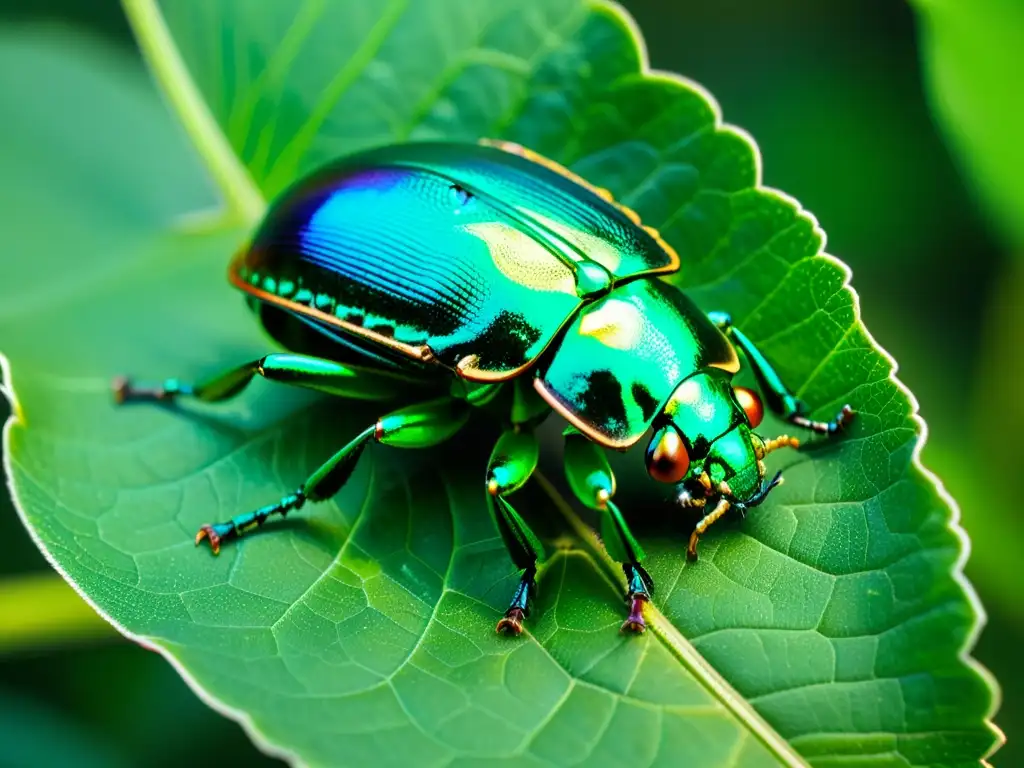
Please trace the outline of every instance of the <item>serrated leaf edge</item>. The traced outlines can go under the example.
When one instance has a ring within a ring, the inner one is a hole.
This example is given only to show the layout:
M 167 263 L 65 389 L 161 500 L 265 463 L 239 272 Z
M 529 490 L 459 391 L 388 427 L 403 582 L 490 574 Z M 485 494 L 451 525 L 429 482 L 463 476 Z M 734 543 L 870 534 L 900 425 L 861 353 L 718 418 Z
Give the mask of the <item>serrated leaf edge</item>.
M 645 38 L 632 16 L 616 0 L 589 0 L 589 5 L 612 16 L 629 31 L 638 49 L 641 77 L 672 81 L 696 92 L 707 102 L 714 116 L 715 130 L 733 133 L 750 146 L 754 160 L 754 191 L 762 192 L 790 205 L 809 219 L 816 233 L 821 236 L 821 249 L 815 256 L 839 268 L 843 276 L 842 289 L 851 295 L 855 327 L 863 333 L 869 344 L 890 366 L 888 378 L 907 399 L 911 408 L 911 418 L 918 431 L 918 438 L 912 451 L 911 468 L 918 471 L 931 484 L 950 511 L 947 527 L 960 542 L 960 553 L 951 575 L 962 591 L 975 617 L 974 623 L 959 653 L 959 660 L 983 681 L 992 692 L 992 701 L 983 721 L 995 738 L 993 745 L 979 763 L 986 768 L 992 768 L 988 760 L 1006 741 L 1005 733 L 992 721 L 1001 703 L 1001 690 L 994 676 L 970 654 L 987 619 L 984 608 L 973 586 L 964 574 L 964 567 L 970 555 L 971 541 L 959 523 L 961 514 L 959 506 L 946 489 L 940 478 L 922 464 L 921 453 L 927 440 L 928 428 L 919 411 L 919 403 L 912 391 L 898 378 L 898 363 L 871 333 L 863 322 L 859 294 L 851 284 L 852 270 L 845 262 L 825 252 L 827 237 L 816 217 L 788 194 L 763 184 L 763 161 L 757 142 L 745 129 L 724 122 L 720 105 L 713 95 L 699 83 L 677 73 L 651 68 Z M 600 564 L 618 581 L 618 567 L 600 545 L 598 537 L 576 514 L 555 492 L 552 498 L 583 540 L 597 544 L 593 553 Z M 703 663 L 703 658 L 660 611 L 651 605 L 654 630 L 675 650 L 675 636 Z M 771 729 L 771 735 L 781 738 Z
M 154 639 L 133 633 L 105 611 L 83 590 L 54 557 L 29 520 L 16 492 L 11 455 L 11 433 L 16 425 L 28 426 L 14 389 L 10 364 L 6 356 L 0 351 L 0 394 L 6 398 L 11 408 L 11 414 L 6 421 L 2 433 L 3 470 L 6 480 L 6 487 L 15 510 L 33 542 L 49 564 L 96 613 L 127 639 L 149 650 L 156 652 L 168 661 L 189 687 L 205 704 L 218 713 L 239 723 L 253 742 L 259 749 L 267 754 L 284 760 L 294 766 L 303 765 L 294 754 L 280 747 L 264 737 L 248 713 L 230 707 L 208 693 L 203 687 L 167 648 Z
M 229 222 L 253 226 L 267 205 L 245 168 L 241 165 L 187 70 L 155 0 L 121 0 L 144 56 L 163 92 L 178 115 L 223 195 Z M 837 266 L 843 274 L 843 287 L 852 297 L 855 323 L 873 348 L 891 365 L 889 378 L 910 403 L 912 419 L 920 433 L 913 450 L 911 466 L 928 479 L 951 512 L 947 527 L 960 541 L 960 554 L 952 573 L 976 617 L 959 655 L 961 662 L 984 681 L 994 695 L 984 723 L 995 736 L 995 742 L 980 763 L 989 768 L 988 758 L 1006 742 L 1005 734 L 991 721 L 1001 702 L 1001 690 L 990 672 L 969 655 L 987 618 L 979 598 L 963 571 L 970 552 L 970 541 L 960 524 L 960 509 L 939 478 L 921 463 L 920 455 L 929 431 L 920 413 L 917 398 L 897 376 L 898 363 L 876 340 L 862 321 L 859 295 L 850 283 L 852 272 L 848 264 L 822 251 L 813 258 L 822 258 Z M 305 765 L 299 756 L 267 739 L 247 712 L 234 709 L 208 693 L 170 651 L 155 639 L 133 633 L 93 602 L 58 563 L 30 523 L 16 493 L 11 465 L 10 434 L 16 424 L 28 425 L 16 396 L 8 358 L 0 351 L 0 393 L 10 402 L 11 412 L 2 431 L 3 467 L 10 497 L 21 522 L 49 564 L 103 618 L 128 639 L 163 656 L 201 700 L 213 710 L 239 723 L 257 748 L 294 766 Z M 788 766 L 808 765 L 703 658 L 670 621 L 653 605 L 647 606 L 652 630 L 697 680 L 739 718 L 774 756 Z M 720 104 L 702 85 L 679 74 L 651 68 L 644 36 L 632 16 L 614 0 L 590 0 L 589 7 L 612 16 L 626 28 L 637 47 L 641 78 L 672 80 L 702 95 L 713 112 L 716 129 L 732 132 L 750 145 L 755 166 L 755 189 L 787 202 L 809 217 L 825 248 L 826 236 L 815 217 L 792 197 L 762 184 L 762 158 L 756 142 L 746 130 L 723 122 Z M 603 549 L 596 534 L 575 513 L 542 475 L 541 484 L 583 541 L 590 545 L 591 554 L 616 584 L 620 582 L 618 568 Z

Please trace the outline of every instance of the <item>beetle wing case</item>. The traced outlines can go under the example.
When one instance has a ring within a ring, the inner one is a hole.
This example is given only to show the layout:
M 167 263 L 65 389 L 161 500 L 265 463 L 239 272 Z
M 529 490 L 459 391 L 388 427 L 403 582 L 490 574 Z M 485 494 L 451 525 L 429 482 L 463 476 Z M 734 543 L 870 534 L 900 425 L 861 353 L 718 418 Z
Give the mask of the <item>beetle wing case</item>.
M 581 304 L 573 270 L 513 217 L 456 182 L 431 170 L 399 164 L 400 156 L 390 163 L 360 158 L 357 164 L 322 172 L 284 196 L 269 213 L 248 248 L 233 261 L 231 280 L 245 292 L 332 329 L 341 329 L 418 360 L 432 359 L 474 380 L 499 380 L 513 377 L 532 364 Z
M 579 286 L 582 263 L 598 263 L 614 281 L 677 269 L 678 259 L 653 231 L 639 225 L 635 215 L 563 169 L 513 145 L 413 143 L 386 147 L 348 157 L 319 171 L 289 190 L 274 204 L 250 244 L 231 264 L 231 281 L 253 297 L 299 315 L 329 331 L 343 331 L 384 346 L 410 359 L 437 361 L 471 380 L 508 380 L 531 366 L 583 303 Z

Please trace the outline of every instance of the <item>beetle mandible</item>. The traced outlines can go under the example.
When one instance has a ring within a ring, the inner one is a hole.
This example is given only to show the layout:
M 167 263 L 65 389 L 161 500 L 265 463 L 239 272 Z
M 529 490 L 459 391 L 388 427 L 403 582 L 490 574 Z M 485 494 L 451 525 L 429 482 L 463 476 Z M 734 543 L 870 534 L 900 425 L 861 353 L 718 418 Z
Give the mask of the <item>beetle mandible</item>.
M 781 476 L 767 479 L 763 457 L 780 447 L 799 447 L 796 437 L 762 438 L 754 432 L 764 411 L 757 392 L 731 384 L 742 351 L 771 410 L 794 425 L 831 436 L 854 415 L 848 405 L 830 422 L 814 421 L 748 337 L 723 313 L 704 314 L 681 290 L 658 278 L 680 269 L 676 252 L 632 211 L 570 171 L 514 143 L 486 140 L 476 144 L 411 143 L 380 148 L 343 158 L 297 183 L 272 205 L 249 243 L 230 263 L 229 280 L 243 292 L 268 334 L 291 351 L 266 355 L 194 386 L 172 379 L 157 387 L 133 386 L 125 377 L 114 381 L 116 399 L 169 401 L 185 396 L 212 403 L 236 396 L 255 376 L 349 398 L 384 400 L 419 392 L 421 402 L 386 413 L 352 439 L 292 493 L 267 506 L 220 523 L 203 525 L 195 538 L 218 552 L 222 543 L 313 501 L 328 499 L 345 484 L 365 446 L 372 441 L 403 448 L 426 448 L 451 438 L 465 424 L 472 408 L 500 405 L 506 424 L 488 463 L 485 484 L 491 511 L 521 579 L 497 631 L 519 635 L 528 612 L 542 545 L 508 498 L 529 479 L 537 464 L 539 446 L 532 430 L 554 410 L 567 421 L 565 468 L 570 487 L 582 503 L 602 513 L 602 540 L 626 573 L 628 615 L 622 630 L 642 632 L 652 583 L 641 564 L 644 554 L 613 500 L 615 482 L 603 448 L 626 450 L 652 429 L 645 460 L 652 479 L 675 485 L 680 503 L 704 512 L 689 540 L 688 557 L 696 559 L 698 537 L 730 509 L 742 512 L 763 502 Z

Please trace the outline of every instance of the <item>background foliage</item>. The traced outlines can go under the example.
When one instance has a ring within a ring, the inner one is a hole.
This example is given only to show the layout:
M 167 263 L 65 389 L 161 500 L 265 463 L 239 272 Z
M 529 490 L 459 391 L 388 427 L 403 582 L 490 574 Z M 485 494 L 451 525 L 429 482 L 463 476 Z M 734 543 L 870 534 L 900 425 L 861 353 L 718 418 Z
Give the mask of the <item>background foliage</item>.
M 976 477 L 985 470 L 969 459 L 1005 438 L 990 428 L 992 387 L 1006 364 L 1004 350 L 1021 346 L 1012 312 L 1014 280 L 1004 280 L 1006 248 L 993 242 L 933 130 L 921 94 L 912 24 L 907 9 L 834 3 L 825 8 L 789 1 L 784 14 L 764 3 L 729 3 L 714 11 L 708 7 L 680 7 L 667 18 L 664 3 L 627 3 L 646 32 L 654 65 L 687 74 L 711 88 L 731 121 L 748 129 L 757 137 L 767 160 L 766 181 L 795 195 L 828 225 L 831 249 L 854 266 L 868 325 L 903 364 L 902 376 L 917 393 L 934 433 L 925 461 L 943 468 L 964 506 L 965 522 L 974 539 L 976 555 L 968 569 L 993 615 L 993 626 L 983 637 L 978 653 L 1003 679 L 1006 691 L 1018 689 L 1000 647 L 1013 647 L 1020 620 L 1008 555 L 1021 540 L 1010 505 L 972 504 Z M 121 757 L 130 762 L 171 759 L 188 729 L 217 735 L 203 741 L 245 750 L 234 727 L 207 715 L 163 664 L 132 648 L 107 647 L 20 658 L 3 668 L 11 700 L 38 699 L 39 726 L 62 718 L 101 750 L 132 750 L 120 730 L 126 727 L 124 701 L 148 702 L 127 712 L 139 720 L 132 729 L 140 751 Z M 39 564 L 18 528 L 6 517 L 2 524 L 10 528 L 4 566 L 14 573 Z M 128 46 L 118 7 L 100 10 L 76 20 Z M 168 725 L 150 697 L 196 713 Z M 1012 732 L 1018 705 L 1009 699 L 999 721 Z M 1013 488 L 989 481 L 988 498 L 1009 497 Z M 36 5 L 33 13 L 83 13 L 78 5 L 63 9 Z M 1012 744 L 996 761 L 1012 766 Z M 992 302 L 990 286 L 999 282 L 1003 299 Z M 127 690 L 109 694 L 111 679 Z M 101 679 L 107 696 L 95 696 Z M 750 23 L 733 23 L 738 12 Z

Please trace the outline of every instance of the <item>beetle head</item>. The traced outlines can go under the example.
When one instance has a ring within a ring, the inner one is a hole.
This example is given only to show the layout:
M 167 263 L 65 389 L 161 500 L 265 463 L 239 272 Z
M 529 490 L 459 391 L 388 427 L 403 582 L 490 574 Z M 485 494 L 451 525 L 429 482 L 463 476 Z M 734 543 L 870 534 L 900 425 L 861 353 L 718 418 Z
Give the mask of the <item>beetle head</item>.
M 762 503 L 772 488 L 780 482 L 779 475 L 767 482 L 764 456 L 780 441 L 765 441 L 752 430 L 760 420 L 760 401 L 752 391 L 733 387 L 726 372 L 711 371 L 693 375 L 679 386 L 666 406 L 647 450 L 648 473 L 658 481 L 677 484 L 680 503 L 699 506 L 712 499 L 725 498 L 735 507 L 746 508 Z

